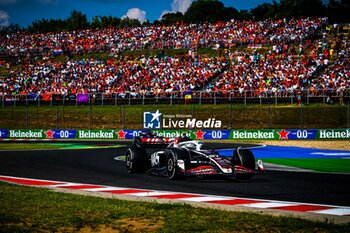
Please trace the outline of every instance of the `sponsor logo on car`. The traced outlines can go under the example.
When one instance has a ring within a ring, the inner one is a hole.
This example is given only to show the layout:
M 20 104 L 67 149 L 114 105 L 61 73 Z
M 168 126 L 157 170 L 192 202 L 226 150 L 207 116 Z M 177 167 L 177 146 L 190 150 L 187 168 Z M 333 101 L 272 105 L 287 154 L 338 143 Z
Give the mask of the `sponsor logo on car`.
M 210 166 L 200 166 L 186 171 L 187 173 L 195 175 L 205 175 L 216 174 L 216 171 Z

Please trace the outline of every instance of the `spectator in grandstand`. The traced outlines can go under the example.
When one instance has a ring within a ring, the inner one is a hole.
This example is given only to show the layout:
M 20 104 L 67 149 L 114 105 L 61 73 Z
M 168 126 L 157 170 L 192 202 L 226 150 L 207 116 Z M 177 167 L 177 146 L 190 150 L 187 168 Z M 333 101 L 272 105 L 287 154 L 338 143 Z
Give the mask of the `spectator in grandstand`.
M 306 18 L 301 19 L 279 20 L 267 19 L 263 21 L 249 21 L 233 20 L 226 22 L 219 22 L 215 24 L 198 24 L 165 26 L 150 26 L 129 28 L 111 28 L 95 30 L 82 30 L 67 32 L 32 34 L 21 32 L 5 35 L 0 35 L 0 47 L 4 50 L 6 55 L 13 56 L 28 56 L 39 55 L 47 57 L 62 54 L 82 54 L 102 52 L 116 53 L 123 50 L 162 49 L 174 49 L 197 47 L 213 47 L 218 44 L 221 47 L 228 48 L 232 48 L 238 45 L 278 44 L 282 43 L 287 44 L 293 43 L 304 44 L 327 22 L 327 18 L 318 18 L 314 19 Z
M 148 95 L 160 95 L 169 96 L 176 92 L 204 90 L 209 97 L 215 90 L 223 95 L 233 91 L 235 96 L 259 96 L 268 94 L 272 96 L 288 96 L 309 87 L 311 95 L 323 94 L 321 90 L 332 92 L 341 88 L 349 88 L 349 48 L 347 40 L 337 40 L 334 49 L 334 53 L 340 52 L 340 58 L 335 63 L 329 61 L 332 54 L 328 48 L 322 48 L 322 52 L 318 53 L 317 46 L 311 47 L 315 42 L 308 38 L 321 28 L 327 19 L 313 19 L 268 20 L 260 21 L 243 21 L 235 20 L 213 24 L 185 25 L 165 27 L 161 26 L 92 30 L 31 35 L 20 33 L 0 36 L 0 47 L 6 48 L 9 55 L 17 56 L 29 54 L 40 54 L 50 58 L 54 52 L 66 54 L 82 54 L 102 51 L 115 53 L 122 50 L 134 50 L 142 48 L 190 48 L 194 51 L 199 47 L 212 47 L 217 44 L 227 49 L 221 58 L 211 58 L 191 51 L 191 56 L 141 56 L 140 58 L 114 57 L 107 61 L 88 59 L 77 61 L 58 62 L 47 58 L 42 62 L 35 62 L 28 59 L 21 70 L 11 71 L 0 83 L 0 91 L 7 94 L 58 94 L 67 95 L 81 93 L 102 93 L 110 96 L 117 92 L 121 96 L 130 96 L 136 98 Z M 252 52 L 230 52 L 228 48 L 232 48 L 239 44 L 251 45 Z M 265 54 L 257 52 L 257 44 L 271 44 L 271 51 Z M 307 47 L 311 54 L 304 52 Z M 230 69 L 227 68 L 230 60 Z M 298 45 L 295 50 L 294 43 Z
M 13 71 L 8 75 L 0 85 L 5 92 L 9 94 L 31 93 L 40 94 L 60 94 L 65 95 L 81 93 L 101 93 L 111 95 L 115 92 L 122 93 L 127 93 L 134 97 L 148 93 L 155 95 L 168 95 L 174 92 L 179 91 L 198 90 L 202 88 L 215 73 L 220 72 L 221 68 L 226 64 L 224 60 L 213 59 L 205 56 L 197 56 L 194 60 L 190 57 L 180 59 L 179 57 L 166 57 L 162 58 L 152 57 L 147 58 L 143 57 L 138 61 L 129 61 L 122 59 L 117 62 L 112 60 L 105 62 L 93 59 L 77 61 L 70 60 L 65 63 L 48 61 L 41 63 L 37 63 L 24 66 L 22 70 Z

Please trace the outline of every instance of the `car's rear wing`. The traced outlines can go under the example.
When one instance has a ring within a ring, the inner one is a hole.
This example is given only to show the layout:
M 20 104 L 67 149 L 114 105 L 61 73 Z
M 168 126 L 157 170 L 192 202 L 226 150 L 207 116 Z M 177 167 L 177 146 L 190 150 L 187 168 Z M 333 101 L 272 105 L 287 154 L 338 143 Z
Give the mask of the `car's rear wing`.
M 136 144 L 138 146 L 148 148 L 162 148 L 168 146 L 168 145 L 176 140 L 176 138 L 155 137 L 154 137 L 134 137 L 134 144 Z

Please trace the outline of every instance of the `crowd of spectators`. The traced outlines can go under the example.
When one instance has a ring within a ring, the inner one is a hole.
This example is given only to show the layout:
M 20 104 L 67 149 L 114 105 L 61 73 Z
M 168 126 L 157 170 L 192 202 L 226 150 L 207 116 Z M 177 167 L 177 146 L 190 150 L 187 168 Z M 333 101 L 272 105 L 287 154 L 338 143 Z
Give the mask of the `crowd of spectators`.
M 55 33 L 35 34 L 28 34 L 22 32 L 5 35 L 0 35 L 0 51 L 3 55 L 10 56 L 30 56 L 35 55 L 48 56 L 62 54 L 82 54 L 100 52 L 116 53 L 123 50 L 158 49 L 175 49 L 197 47 L 210 47 L 223 46 L 229 48 L 239 45 L 256 44 L 276 44 L 282 42 L 304 43 L 307 39 L 315 36 L 327 24 L 327 18 L 304 18 L 300 19 L 280 20 L 269 19 L 262 21 L 249 21 L 233 20 L 226 22 L 220 22 L 213 24 L 181 24 L 169 26 L 149 26 L 129 28 L 110 28 L 95 30 L 85 30 Z
M 298 92 L 306 92 L 309 96 L 332 95 L 336 95 L 341 96 L 347 94 L 350 89 L 350 48 L 348 38 L 327 39 L 326 33 L 323 33 L 322 39 L 308 42 L 308 53 L 303 52 L 305 45 L 301 44 L 298 45 L 286 43 L 280 43 L 271 47 L 271 50 L 264 54 L 255 52 L 239 52 L 237 51 L 230 55 L 232 59 L 230 68 L 223 73 L 220 78 L 217 79 L 207 87 L 207 91 L 213 90 L 225 93 L 234 91 L 233 96 L 249 96 L 256 97 L 261 95 L 270 96 L 284 97 L 292 95 L 296 96 Z
M 308 89 L 311 95 L 321 95 L 323 90 L 335 92 L 345 91 L 350 85 L 350 73 L 349 58 L 341 59 L 330 65 L 326 64 L 321 56 L 297 59 L 292 56 L 283 57 L 275 54 L 252 54 L 237 52 L 232 55 L 232 60 L 220 59 L 203 56 L 197 56 L 193 58 L 189 56 L 163 57 L 142 57 L 136 60 L 124 59 L 103 61 L 91 59 L 78 61 L 56 62 L 49 61 L 26 65 L 20 70 L 12 70 L 7 77 L 0 79 L 0 94 L 58 94 L 65 95 L 81 93 L 101 93 L 110 96 L 114 93 L 118 93 L 122 96 L 127 93 L 134 97 L 159 95 L 168 96 L 176 92 L 201 91 L 207 94 L 218 92 L 226 94 L 232 92 L 234 96 L 239 97 L 243 96 L 256 97 L 264 93 L 273 96 L 286 97 L 300 90 Z
M 110 60 L 106 62 L 92 59 L 76 61 L 70 60 L 67 62 L 55 62 L 49 61 L 41 63 L 31 64 L 24 66 L 21 70 L 11 71 L 8 76 L 0 80 L 0 94 L 35 94 L 39 95 L 44 94 L 58 94 L 65 95 L 81 93 L 102 93 L 108 95 L 115 93 L 123 94 L 128 93 L 133 96 L 158 95 L 156 94 L 166 95 L 171 93 L 198 90 L 205 86 L 214 75 L 220 73 L 223 68 L 226 64 L 223 60 L 201 56 L 194 58 L 189 56 L 179 57 L 142 57 L 137 60 L 120 59 L 117 61 Z
M 260 21 L 241 21 L 235 20 L 213 24 L 161 26 L 154 26 L 118 29 L 112 28 L 93 31 L 90 30 L 32 35 L 20 33 L 1 36 L 0 47 L 9 56 L 27 55 L 33 53 L 51 57 L 53 52 L 62 53 L 89 53 L 101 51 L 115 53 L 121 50 L 135 50 L 141 48 L 175 48 L 222 47 L 227 48 L 227 52 L 218 57 L 210 57 L 193 53 L 175 56 L 148 56 L 132 57 L 115 55 L 106 61 L 89 59 L 58 61 L 51 58 L 23 64 L 21 69 L 9 70 L 8 76 L 0 78 L 0 96 L 11 95 L 38 95 L 57 94 L 66 96 L 84 93 L 96 94 L 100 93 L 107 96 L 112 96 L 116 93 L 121 97 L 130 96 L 134 97 L 151 96 L 169 96 L 175 93 L 202 91 L 203 95 L 210 96 L 215 92 L 236 97 L 257 97 L 263 94 L 272 96 L 285 97 L 307 90 L 309 95 L 321 95 L 325 92 L 343 96 L 350 86 L 349 44 L 347 38 L 329 40 L 324 33 L 319 39 L 314 35 L 325 26 L 327 18 L 312 19 L 270 20 Z M 238 44 L 269 44 L 270 50 L 265 53 L 260 53 L 253 49 L 243 52 L 232 50 Z

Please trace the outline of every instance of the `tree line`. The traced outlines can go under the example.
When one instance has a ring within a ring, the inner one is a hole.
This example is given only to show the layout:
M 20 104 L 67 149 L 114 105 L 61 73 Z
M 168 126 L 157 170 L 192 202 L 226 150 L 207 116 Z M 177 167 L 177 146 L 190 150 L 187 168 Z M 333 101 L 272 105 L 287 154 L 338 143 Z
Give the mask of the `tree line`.
M 153 23 L 149 21 L 141 22 L 137 19 L 125 18 L 121 19 L 114 16 L 94 16 L 90 23 L 85 14 L 77 10 L 73 10 L 67 19 L 43 19 L 34 21 L 26 28 L 22 28 L 17 24 L 13 24 L 5 28 L 2 28 L 2 32 L 10 33 L 21 30 L 33 33 L 51 32 L 68 31 L 86 29 L 97 29 L 113 27 L 128 27 L 158 25 L 170 25 L 178 23 L 214 23 L 220 21 L 227 21 L 232 19 L 247 20 L 263 20 L 269 18 L 275 19 L 325 16 L 329 18 L 330 22 L 339 23 L 350 23 L 350 0 L 329 0 L 327 4 L 322 0 L 282 0 L 278 1 L 274 0 L 270 3 L 265 3 L 261 4 L 256 7 L 249 10 L 238 10 L 232 7 L 225 7 L 221 1 L 217 0 L 195 0 L 185 13 L 177 12 L 171 12 L 163 15 L 161 20 L 155 20 Z

